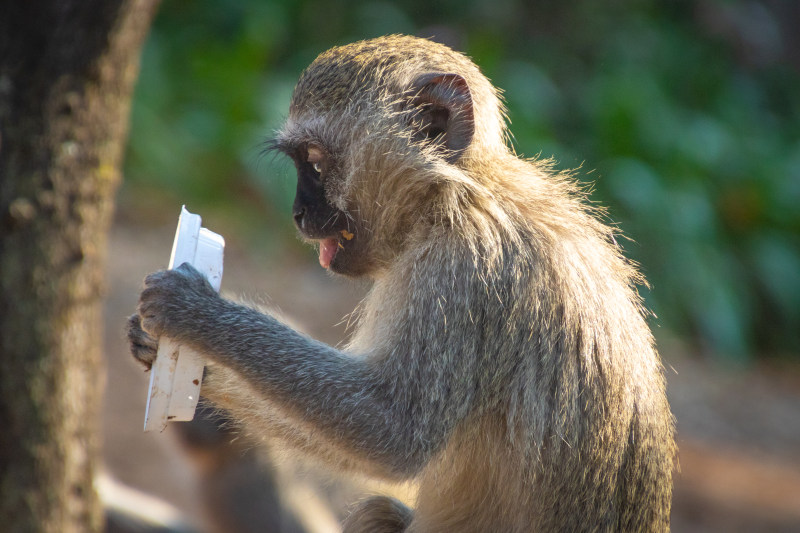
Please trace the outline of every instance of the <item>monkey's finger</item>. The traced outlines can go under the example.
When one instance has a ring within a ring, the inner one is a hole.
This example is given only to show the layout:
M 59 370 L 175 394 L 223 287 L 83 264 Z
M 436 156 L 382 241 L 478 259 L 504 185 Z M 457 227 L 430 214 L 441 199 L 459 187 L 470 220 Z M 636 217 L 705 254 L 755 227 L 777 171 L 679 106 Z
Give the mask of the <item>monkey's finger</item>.
M 165 270 L 161 270 L 150 274 L 146 276 L 143 283 L 145 287 L 155 287 L 162 283 L 165 278 L 169 275 L 170 271 Z
M 158 341 L 141 328 L 141 317 L 137 314 L 133 314 L 128 320 L 127 334 L 130 341 L 134 342 L 154 351 L 157 351 Z
M 169 304 L 164 291 L 156 287 L 151 287 L 143 290 L 141 294 L 137 309 L 140 320 L 140 328 L 153 338 L 158 338 L 163 334 L 165 323 L 170 314 L 174 311 L 174 307 Z
M 163 320 L 154 315 L 141 314 L 141 330 L 152 338 L 159 338 L 162 334 L 164 327 Z
M 183 262 L 180 266 L 172 270 L 185 275 L 188 277 L 203 278 L 203 276 L 193 265 L 187 262 Z
M 137 361 L 145 366 L 146 370 L 150 370 L 157 354 L 158 342 L 142 329 L 139 314 L 134 314 L 127 320 L 127 335 L 132 355 Z

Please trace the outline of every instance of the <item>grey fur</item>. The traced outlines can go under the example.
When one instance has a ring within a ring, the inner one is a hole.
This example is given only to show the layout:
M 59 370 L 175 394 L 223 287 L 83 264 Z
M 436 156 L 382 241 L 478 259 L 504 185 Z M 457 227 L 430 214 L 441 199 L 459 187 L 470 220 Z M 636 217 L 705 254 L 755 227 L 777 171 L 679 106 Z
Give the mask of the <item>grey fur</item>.
M 666 398 L 663 372 L 635 285 L 643 281 L 633 265 L 622 257 L 611 229 L 600 222 L 569 175 L 553 173 L 548 162 L 519 160 L 507 147 L 503 110 L 496 91 L 469 59 L 439 44 L 411 37 L 393 36 L 334 49 L 320 56 L 304 73 L 295 92 L 288 121 L 277 142 L 287 153 L 312 143 L 326 148 L 325 201 L 339 211 L 354 239 L 343 241 L 332 270 L 371 278 L 374 283 L 360 310 L 357 333 L 346 350 L 337 350 L 298 333 L 269 315 L 218 297 L 198 273 L 189 267 L 150 275 L 129 329 L 133 354 L 146 364 L 153 362 L 155 339 L 164 334 L 200 350 L 212 361 L 202 392 L 234 415 L 253 433 L 282 441 L 337 466 L 395 480 L 418 479 L 421 488 L 413 520 L 403 507 L 381 498 L 359 507 L 349 524 L 382 524 L 380 529 L 412 532 L 659 531 L 668 530 L 674 460 L 673 421 Z M 446 154 L 430 140 L 418 141 L 409 114 L 408 91 L 419 77 L 445 71 L 466 83 L 469 108 L 462 119 L 463 101 L 449 109 L 449 122 L 472 134 L 470 146 L 457 154 Z

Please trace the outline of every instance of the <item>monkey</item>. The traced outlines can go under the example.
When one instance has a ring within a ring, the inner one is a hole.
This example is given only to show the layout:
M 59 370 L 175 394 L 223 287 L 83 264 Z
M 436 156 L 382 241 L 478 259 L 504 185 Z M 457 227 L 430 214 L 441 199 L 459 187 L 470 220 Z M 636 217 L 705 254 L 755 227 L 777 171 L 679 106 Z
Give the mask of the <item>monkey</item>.
M 392 35 L 333 48 L 319 55 L 301 75 L 292 96 L 286 121 L 268 147 L 290 157 L 297 167 L 297 190 L 291 214 L 301 237 L 318 248 L 320 266 L 338 275 L 370 281 L 369 291 L 357 309 L 355 331 L 345 347 L 330 347 L 292 329 L 272 315 L 218 296 L 189 264 L 147 276 L 136 313 L 129 320 L 129 340 L 134 357 L 149 367 L 162 334 L 197 350 L 209 360 L 202 393 L 251 432 L 322 460 L 334 468 L 396 481 L 414 479 L 420 488 L 413 508 L 385 496 L 374 496 L 357 505 L 342 526 L 346 532 L 668 531 L 675 454 L 674 420 L 666 397 L 664 372 L 637 287 L 645 282 L 636 265 L 625 257 L 603 211 L 593 206 L 572 172 L 557 171 L 550 160 L 520 158 L 513 150 L 501 95 L 470 58 L 441 44 L 417 37 Z

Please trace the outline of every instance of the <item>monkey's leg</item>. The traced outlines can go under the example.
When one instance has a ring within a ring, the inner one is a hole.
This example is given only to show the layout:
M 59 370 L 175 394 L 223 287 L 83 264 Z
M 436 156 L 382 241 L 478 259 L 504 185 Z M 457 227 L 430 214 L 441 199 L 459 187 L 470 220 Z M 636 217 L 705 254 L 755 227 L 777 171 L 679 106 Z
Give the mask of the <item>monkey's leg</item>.
M 411 522 L 413 515 L 412 511 L 400 502 L 392 498 L 381 496 L 376 496 L 368 499 L 359 504 L 346 520 L 343 529 L 344 533 L 397 533 L 405 531 Z

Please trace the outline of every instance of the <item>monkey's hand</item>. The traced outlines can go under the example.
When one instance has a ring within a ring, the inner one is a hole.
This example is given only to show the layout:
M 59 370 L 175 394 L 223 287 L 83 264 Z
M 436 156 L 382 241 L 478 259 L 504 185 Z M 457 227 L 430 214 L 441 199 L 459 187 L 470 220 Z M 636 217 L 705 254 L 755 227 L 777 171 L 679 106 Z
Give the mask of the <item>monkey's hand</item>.
M 197 325 L 213 315 L 214 305 L 221 302 L 221 298 L 201 273 L 186 262 L 175 269 L 156 272 L 146 277 L 144 283 L 145 287 L 141 293 L 138 306 L 138 315 L 140 319 L 140 330 L 152 339 L 159 339 L 162 335 L 182 344 L 187 343 L 196 336 Z M 129 338 L 135 329 L 129 327 Z M 142 340 L 142 335 L 136 335 L 137 340 Z M 151 346 L 143 341 L 140 345 Z

